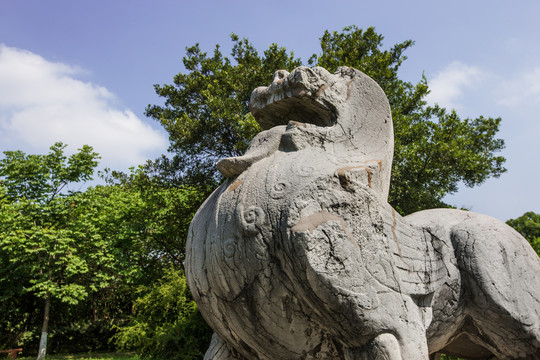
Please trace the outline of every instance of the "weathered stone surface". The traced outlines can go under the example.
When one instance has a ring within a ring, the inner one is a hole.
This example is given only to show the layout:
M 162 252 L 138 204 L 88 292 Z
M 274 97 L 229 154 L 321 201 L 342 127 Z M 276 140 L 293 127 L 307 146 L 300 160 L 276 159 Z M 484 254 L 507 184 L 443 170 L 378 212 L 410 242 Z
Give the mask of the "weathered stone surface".
M 486 216 L 455 210 L 430 210 L 402 217 L 387 204 L 393 148 L 391 113 L 386 96 L 375 82 L 358 70 L 342 67 L 334 75 L 321 68 L 300 67 L 289 73 L 278 70 L 272 85 L 254 90 L 251 102 L 252 113 L 266 130 L 254 138 L 245 156 L 220 160 L 216 166 L 229 179 L 213 193 L 200 208 L 191 225 L 187 246 L 186 273 L 189 285 L 202 313 L 215 332 L 205 359 L 427 359 L 441 351 L 471 359 L 486 359 L 494 356 L 501 359 L 540 359 L 540 261 L 525 239 L 504 224 Z

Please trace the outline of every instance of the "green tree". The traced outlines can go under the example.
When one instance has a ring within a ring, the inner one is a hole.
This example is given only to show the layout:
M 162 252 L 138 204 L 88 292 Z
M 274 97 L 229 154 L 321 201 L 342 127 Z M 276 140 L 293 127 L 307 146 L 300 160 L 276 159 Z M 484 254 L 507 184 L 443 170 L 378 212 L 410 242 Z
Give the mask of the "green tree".
M 442 354 L 440 359 L 443 360 L 466 360 L 464 359 L 463 359 L 456 357 Z
M 519 217 L 515 219 L 509 219 L 506 223 L 512 227 L 528 240 L 531 245 L 538 255 L 540 256 L 540 215 L 533 212 L 527 212 Z
M 46 324 L 49 341 L 48 351 L 93 351 L 106 349 L 113 344 L 108 340 L 115 334 L 114 326 L 130 322 L 133 304 L 163 281 L 162 277 L 173 267 L 179 269 L 183 268 L 185 241 L 190 220 L 205 197 L 197 188 L 186 186 L 171 186 L 152 177 L 139 168 L 126 175 L 118 173 L 109 177 L 109 184 L 90 187 L 82 192 L 66 191 L 69 179 L 78 179 L 73 167 L 88 163 L 82 160 L 82 154 L 76 154 L 68 159 L 62 153 L 65 145 L 55 144 L 50 155 L 27 155 L 21 152 L 8 152 L 1 165 L 0 198 L 0 346 L 29 346 L 37 342 L 37 328 L 43 321 L 42 303 L 45 299 L 46 308 L 54 314 Z M 196 331 L 184 336 L 185 341 L 196 343 Z M 84 147 L 88 161 L 97 156 L 91 149 Z M 95 164 L 86 167 L 86 174 L 91 174 Z M 147 292 L 137 292 L 142 287 Z M 89 179 L 80 175 L 81 180 Z
M 497 177 L 504 172 L 504 157 L 494 155 L 504 147 L 504 141 L 496 138 L 501 119 L 481 117 L 474 119 L 461 119 L 456 113 L 437 106 L 427 106 L 425 96 L 430 92 L 424 75 L 416 84 L 400 80 L 398 74 L 399 68 L 406 59 L 404 52 L 414 44 L 410 39 L 383 51 L 383 37 L 372 28 L 365 30 L 350 25 L 339 32 L 325 32 L 321 39 L 321 54 L 310 57 L 309 64 L 322 66 L 331 71 L 342 65 L 354 67 L 364 72 L 376 80 L 387 94 L 392 108 L 396 141 L 390 198 L 391 203 L 402 215 L 426 208 L 448 206 L 441 201 L 444 196 L 457 191 L 460 181 L 469 186 L 478 185 L 491 176 Z M 253 135 L 260 130 L 247 110 L 251 91 L 258 86 L 271 83 L 274 71 L 281 69 L 291 70 L 302 63 L 283 48 L 273 44 L 260 56 L 248 41 L 233 34 L 231 59 L 223 56 L 218 45 L 211 57 L 200 50 L 199 45 L 188 48 L 184 63 L 187 72 L 177 74 L 172 85 L 155 85 L 156 93 L 165 99 L 164 106 L 150 105 L 145 114 L 160 122 L 169 133 L 171 143 L 170 150 L 174 155 L 171 160 L 164 157 L 147 167 L 167 181 L 213 185 L 221 179 L 213 164 L 220 158 L 241 154 Z
M 208 330 L 186 288 L 183 272 L 170 270 L 183 268 L 187 231 L 191 219 L 204 198 L 204 194 L 191 186 L 166 186 L 139 168 L 128 174 L 108 171 L 106 178 L 109 185 L 92 187 L 77 196 L 76 202 L 81 218 L 87 218 L 91 223 L 85 229 L 95 237 L 107 239 L 110 251 L 115 261 L 114 269 L 115 275 L 108 287 L 99 292 L 95 303 L 88 304 L 97 318 L 115 318 L 113 329 L 120 331 L 117 344 L 148 355 L 152 351 L 158 353 L 163 350 L 170 353 L 191 354 L 204 352 L 208 344 L 200 335 Z M 152 321 L 141 319 L 150 314 L 164 314 Z M 188 296 L 189 300 L 173 299 L 177 294 Z M 170 293 L 165 298 L 156 300 L 154 296 L 162 296 L 164 291 Z M 135 328 L 142 331 L 135 340 Z M 188 305 L 177 305 L 186 300 Z M 173 321 L 171 317 L 179 318 Z M 120 299 L 115 298 L 120 294 Z
M 90 262 L 102 267 L 108 256 L 103 256 L 103 243 L 91 241 L 79 241 L 70 227 L 70 221 L 73 203 L 70 201 L 71 191 L 63 192 L 71 184 L 90 180 L 97 163 L 98 154 L 94 152 L 91 147 L 85 145 L 76 153 L 68 157 L 64 155 L 65 144 L 57 143 L 50 148 L 51 152 L 46 155 L 27 155 L 21 151 L 6 151 L 0 163 L 1 198 L 0 203 L 0 250 L 2 254 L 0 268 L 0 284 L 6 291 L 4 296 L 26 293 L 42 299 L 44 303 L 42 334 L 38 359 L 45 358 L 51 303 L 52 298 L 66 303 L 75 304 L 86 297 L 90 289 L 102 288 L 109 278 L 106 273 L 90 272 Z

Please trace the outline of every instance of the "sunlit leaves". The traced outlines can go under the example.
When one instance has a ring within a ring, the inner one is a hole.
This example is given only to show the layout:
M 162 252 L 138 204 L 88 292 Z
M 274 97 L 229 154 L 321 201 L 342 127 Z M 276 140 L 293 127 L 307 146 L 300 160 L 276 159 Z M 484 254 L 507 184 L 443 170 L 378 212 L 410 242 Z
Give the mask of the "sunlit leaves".
M 27 155 L 21 151 L 4 151 L 5 158 L 0 161 L 1 196 L 0 205 L 1 222 L 0 229 L 0 248 L 3 254 L 0 264 L 0 278 L 3 285 L 10 286 L 12 295 L 30 294 L 40 297 L 51 296 L 67 303 L 75 304 L 89 295 L 86 289 L 88 282 L 87 275 L 90 271 L 88 254 L 93 254 L 100 243 L 94 243 L 90 239 L 77 237 L 76 220 L 74 220 L 75 196 L 73 192 L 62 192 L 67 185 L 91 179 L 98 157 L 88 145 L 69 157 L 64 155 L 65 144 L 57 143 L 50 148 L 50 153 L 46 155 Z M 7 275 L 13 274 L 17 281 Z
M 94 169 L 97 165 L 98 154 L 89 146 L 85 145 L 76 153 L 68 157 L 64 155 L 64 150 L 67 145 L 58 142 L 51 146 L 49 155 L 27 155 L 20 150 L 4 152 L 4 157 L 0 162 L 0 177 L 6 188 L 7 194 L 13 199 L 23 198 L 45 204 L 61 192 L 67 184 L 91 180 Z
M 119 327 L 114 339 L 118 346 L 125 349 L 136 349 L 144 355 L 149 357 L 173 359 L 191 359 L 202 358 L 208 346 L 212 332 L 198 311 L 187 286 L 184 274 L 176 269 L 166 269 L 164 277 L 154 284 L 146 286 L 142 286 L 139 290 L 140 296 L 136 301 L 134 307 L 134 315 L 130 322 Z

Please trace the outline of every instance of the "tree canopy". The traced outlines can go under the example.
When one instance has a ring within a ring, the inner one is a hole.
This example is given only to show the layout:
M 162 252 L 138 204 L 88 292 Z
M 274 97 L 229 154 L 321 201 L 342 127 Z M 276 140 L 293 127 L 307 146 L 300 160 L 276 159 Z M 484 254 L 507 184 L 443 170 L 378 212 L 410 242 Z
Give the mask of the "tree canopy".
M 365 30 L 350 25 L 339 32 L 325 32 L 321 38 L 321 53 L 312 56 L 307 63 L 324 67 L 331 71 L 343 65 L 357 68 L 377 81 L 388 97 L 392 110 L 395 134 L 395 149 L 390 196 L 390 202 L 402 215 L 423 209 L 449 206 L 441 201 L 445 195 L 456 192 L 461 181 L 468 186 L 478 185 L 490 177 L 497 177 L 506 170 L 503 166 L 505 159 L 495 154 L 504 148 L 504 141 L 495 137 L 502 119 L 481 116 L 474 119 L 461 119 L 454 110 L 447 110 L 437 105 L 428 106 L 424 98 L 429 92 L 427 79 L 422 75 L 417 83 L 400 80 L 398 70 L 406 59 L 404 52 L 415 43 L 409 39 L 387 50 L 383 49 L 383 37 L 371 27 Z M 221 178 L 214 165 L 219 158 L 239 155 L 245 150 L 249 140 L 261 129 L 247 110 L 251 92 L 257 86 L 269 84 L 275 71 L 279 69 L 291 70 L 303 63 L 284 48 L 273 43 L 261 56 L 250 42 L 233 34 L 231 58 L 224 56 L 217 44 L 211 56 L 201 50 L 198 44 L 188 48 L 183 61 L 186 72 L 177 74 L 172 85 L 155 85 L 155 90 L 165 101 L 164 105 L 149 105 L 145 114 L 161 123 L 170 135 L 172 159 L 161 158 L 148 168 L 173 182 L 215 185 Z
M 147 294 L 158 292 L 170 269 L 181 269 L 183 265 L 185 242 L 190 221 L 203 199 L 203 194 L 195 188 L 184 186 L 165 186 L 152 180 L 139 167 L 130 173 L 107 178 L 109 184 L 86 188 L 82 191 L 66 191 L 72 180 L 90 179 L 99 157 L 87 146 L 68 158 L 63 153 L 65 145 L 56 143 L 47 155 L 29 155 L 19 151 L 8 152 L 0 166 L 0 265 L 0 346 L 12 347 L 23 346 L 28 354 L 39 337 L 38 327 L 44 318 L 53 340 L 46 349 L 84 351 L 107 349 L 114 345 L 110 340 L 114 333 L 130 326 L 134 304 L 149 298 Z M 208 329 L 198 314 L 188 291 L 183 289 L 184 302 L 172 302 L 170 311 L 181 310 L 188 304 L 185 315 L 174 320 L 175 327 L 200 325 L 198 329 L 206 333 Z M 166 341 L 177 349 L 185 348 L 185 353 L 198 350 L 191 345 L 185 345 L 194 338 L 193 332 L 173 341 L 171 337 Z M 208 338 L 196 340 L 203 343 L 200 347 L 207 347 Z M 155 311 L 159 311 L 159 302 L 152 302 Z M 180 270 L 174 279 L 184 276 Z M 158 336 L 154 340 L 159 342 L 162 338 Z

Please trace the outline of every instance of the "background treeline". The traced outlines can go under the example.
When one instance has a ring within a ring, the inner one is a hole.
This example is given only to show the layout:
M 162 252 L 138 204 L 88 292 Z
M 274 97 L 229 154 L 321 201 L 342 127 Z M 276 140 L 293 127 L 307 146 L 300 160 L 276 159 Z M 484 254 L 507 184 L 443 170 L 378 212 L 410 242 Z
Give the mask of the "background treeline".
M 63 153 L 65 145 L 56 143 L 48 155 L 27 155 L 19 151 L 5 153 L 5 158 L 0 161 L 0 174 L 3 178 L 0 188 L 0 305 L 0 348 L 24 347 L 26 354 L 37 351 L 42 330 L 49 333 L 49 352 L 75 352 L 111 350 L 117 348 L 139 349 L 144 352 L 156 351 L 167 357 L 165 350 L 175 354 L 180 349 L 191 357 L 200 355 L 199 348 L 204 346 L 193 342 L 208 342 L 210 333 L 196 309 L 183 278 L 183 261 L 186 233 L 191 218 L 203 199 L 205 193 L 189 186 L 173 187 L 153 182 L 140 169 L 118 179 L 107 175 L 108 185 L 91 187 L 81 192 L 69 191 L 75 181 L 88 180 L 97 164 L 97 155 L 87 146 L 68 158 Z M 188 341 L 181 341 L 189 333 Z
M 42 333 L 48 334 L 48 352 L 70 352 L 132 349 L 145 356 L 170 359 L 196 359 L 202 357 L 211 335 L 187 289 L 183 269 L 185 241 L 190 221 L 198 207 L 222 179 L 214 165 L 219 158 L 243 154 L 251 138 L 261 129 L 247 109 L 251 91 L 258 86 L 270 83 L 277 69 L 291 70 L 301 64 L 322 66 L 331 71 L 342 65 L 354 67 L 374 78 L 385 91 L 391 104 L 396 140 L 390 202 L 402 215 L 428 208 L 449 206 L 441 200 L 448 194 L 456 192 L 460 183 L 475 186 L 506 171 L 503 157 L 495 154 L 504 148 L 504 142 L 496 137 L 502 119 L 483 117 L 462 120 L 457 113 L 425 102 L 429 89 L 424 75 L 415 83 L 400 80 L 398 69 L 406 59 L 404 51 L 414 44 L 409 40 L 383 49 L 383 36 L 371 28 L 363 30 L 351 25 L 340 32 L 325 32 L 321 38 L 321 53 L 313 55 L 306 63 L 275 43 L 261 54 L 246 40 L 233 35 L 231 57 L 223 56 L 218 45 L 209 56 L 197 45 L 187 48 L 183 62 L 185 71 L 175 75 L 171 85 L 156 85 L 155 90 L 164 100 L 164 105 L 149 105 L 145 114 L 159 122 L 170 135 L 170 154 L 143 165 L 127 174 L 108 170 L 101 172 L 102 185 L 85 188 L 80 185 L 96 176 L 99 156 L 87 145 L 70 156 L 64 154 L 65 144 L 55 143 L 48 154 L 31 155 L 9 150 L 0 161 L 0 348 L 24 347 L 26 354 L 37 353 Z M 539 250 L 540 236 L 540 215 L 529 213 L 509 222 Z

